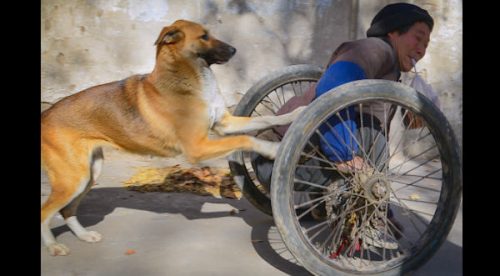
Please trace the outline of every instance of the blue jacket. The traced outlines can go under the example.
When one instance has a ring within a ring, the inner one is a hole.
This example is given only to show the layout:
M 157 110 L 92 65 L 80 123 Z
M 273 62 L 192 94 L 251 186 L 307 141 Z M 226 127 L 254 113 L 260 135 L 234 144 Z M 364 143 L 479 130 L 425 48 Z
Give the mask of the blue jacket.
M 314 99 L 318 98 L 325 93 L 338 86 L 352 81 L 364 79 L 379 79 L 398 80 L 400 75 L 399 64 L 393 48 L 385 41 L 379 38 L 367 38 L 342 44 L 333 54 L 330 60 L 329 65 L 317 84 Z M 324 154 L 331 160 L 336 162 L 352 160 L 358 150 L 358 146 L 352 136 L 356 137 L 357 129 L 356 116 L 358 115 L 353 106 L 338 113 L 341 118 L 334 116 L 330 117 L 325 124 L 320 126 L 319 131 L 325 138 L 320 140 L 320 146 Z

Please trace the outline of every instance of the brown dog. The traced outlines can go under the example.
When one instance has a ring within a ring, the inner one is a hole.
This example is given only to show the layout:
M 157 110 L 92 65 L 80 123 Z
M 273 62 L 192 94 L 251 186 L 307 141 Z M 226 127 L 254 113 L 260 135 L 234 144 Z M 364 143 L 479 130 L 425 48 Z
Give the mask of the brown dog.
M 78 205 L 100 173 L 103 158 L 101 146 L 108 145 L 134 153 L 170 157 L 183 153 L 191 163 L 227 155 L 237 150 L 255 151 L 269 158 L 275 157 L 279 144 L 245 135 L 228 136 L 213 140 L 207 138 L 210 128 L 220 135 L 256 130 L 290 123 L 298 116 L 302 109 L 280 116 L 267 116 L 252 118 L 231 116 L 225 108 L 213 74 L 208 66 L 227 62 L 236 52 L 235 48 L 214 38 L 200 25 L 189 21 L 179 20 L 170 26 L 164 27 L 156 42 L 156 63 L 153 71 L 146 75 L 135 75 L 123 80 L 95 86 L 62 99 L 41 114 L 41 142 L 42 162 L 51 183 L 52 191 L 41 210 L 41 233 L 45 244 L 52 255 L 67 255 L 70 251 L 65 245 L 57 243 L 49 227 L 50 220 L 59 211 L 69 227 L 79 239 L 89 242 L 98 242 L 102 238 L 99 233 L 87 230 L 80 225 L 75 216 Z

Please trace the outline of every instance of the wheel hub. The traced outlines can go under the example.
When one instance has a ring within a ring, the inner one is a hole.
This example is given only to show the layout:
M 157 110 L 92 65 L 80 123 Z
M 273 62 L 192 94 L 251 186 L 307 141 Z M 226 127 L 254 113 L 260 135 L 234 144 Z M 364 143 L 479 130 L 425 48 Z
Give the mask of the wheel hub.
M 379 173 L 372 173 L 371 175 L 363 177 L 367 180 L 360 183 L 365 195 L 370 203 L 375 203 L 379 204 L 388 200 L 390 195 L 390 189 L 389 182 L 383 174 Z

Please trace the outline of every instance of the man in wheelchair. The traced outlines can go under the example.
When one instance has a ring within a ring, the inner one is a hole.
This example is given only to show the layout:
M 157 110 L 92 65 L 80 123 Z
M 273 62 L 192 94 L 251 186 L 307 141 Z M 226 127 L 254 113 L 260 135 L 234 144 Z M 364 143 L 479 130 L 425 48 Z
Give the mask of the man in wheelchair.
M 343 43 L 334 51 L 322 76 L 316 85 L 311 87 L 304 95 L 294 97 L 282 106 L 277 114 L 284 114 L 317 99 L 330 90 L 345 83 L 363 79 L 382 79 L 399 81 L 402 72 L 409 72 L 417 61 L 425 55 L 434 21 L 427 11 L 415 5 L 404 3 L 388 4 L 375 15 L 367 32 L 367 38 Z M 355 181 L 350 183 L 345 176 L 355 171 L 372 170 L 378 171 L 383 170 L 384 162 L 387 158 L 389 126 L 395 111 L 393 110 L 387 114 L 380 114 L 377 104 L 365 107 L 362 112 L 353 106 L 346 108 L 337 116 L 333 116 L 319 127 L 319 133 L 312 136 L 306 150 L 326 157 L 332 164 L 329 169 L 320 170 L 311 168 L 326 165 L 314 158 L 305 158 L 300 162 L 301 167 L 296 170 L 301 179 L 308 179 L 314 183 L 326 186 L 331 195 L 329 200 L 314 209 L 311 213 L 312 218 L 316 220 L 332 219 L 341 210 L 345 200 L 341 194 L 346 185 L 352 185 Z M 376 216 L 371 219 L 369 226 L 362 239 L 365 244 L 381 248 L 395 249 L 399 246 L 396 240 L 404 229 L 395 219 L 390 209 L 378 210 L 390 219 L 391 236 L 380 230 L 385 227 L 383 220 Z M 273 162 L 254 153 L 252 162 L 258 179 L 269 191 Z M 386 196 L 386 191 L 376 192 L 377 188 L 374 184 L 373 198 L 380 198 Z M 282 137 L 288 127 L 275 127 L 276 133 Z M 295 187 L 296 190 L 312 191 L 313 187 L 304 185 L 304 187 Z M 364 149 L 366 154 L 360 154 L 360 147 Z M 359 218 L 352 218 L 354 222 L 359 223 Z M 357 177 L 362 177 L 364 173 L 359 173 Z M 314 191 L 309 197 L 313 197 Z

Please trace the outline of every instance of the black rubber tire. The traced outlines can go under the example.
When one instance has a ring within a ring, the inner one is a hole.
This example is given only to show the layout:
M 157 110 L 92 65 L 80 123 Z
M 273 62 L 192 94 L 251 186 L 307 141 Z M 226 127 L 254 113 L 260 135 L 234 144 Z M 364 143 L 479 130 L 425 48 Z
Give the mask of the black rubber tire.
M 417 268 L 426 262 L 438 249 L 442 245 L 451 229 L 459 208 L 462 190 L 462 171 L 459 147 L 452 129 L 444 114 L 427 99 L 411 87 L 395 82 L 383 80 L 360 80 L 343 85 L 331 90 L 309 105 L 297 121 L 293 123 L 283 138 L 274 166 L 271 189 L 271 199 L 274 218 L 277 228 L 284 242 L 290 251 L 305 268 L 315 275 L 350 275 L 354 274 L 381 275 L 402 275 Z M 392 264 L 369 271 L 354 271 L 343 268 L 321 254 L 308 240 L 302 230 L 293 205 L 294 174 L 303 148 L 311 136 L 322 123 L 334 113 L 360 101 L 377 99 L 388 101 L 410 110 L 424 119 L 431 134 L 434 138 L 439 153 L 442 166 L 442 184 L 436 209 L 426 231 L 419 239 L 416 251 L 399 263 Z
M 322 69 L 318 66 L 304 64 L 299 65 L 292 65 L 274 72 L 260 80 L 247 91 L 234 110 L 233 115 L 238 116 L 251 116 L 256 108 L 266 96 L 280 87 L 293 82 L 305 81 L 316 82 L 322 76 Z M 260 190 L 258 188 L 250 176 L 247 168 L 244 164 L 244 152 L 235 152 L 229 158 L 229 166 L 236 183 L 242 191 L 242 193 L 249 202 L 261 211 L 268 215 L 272 216 L 272 212 L 270 198 Z

